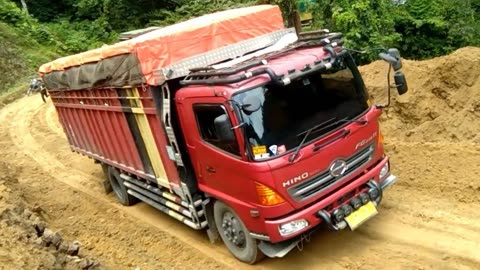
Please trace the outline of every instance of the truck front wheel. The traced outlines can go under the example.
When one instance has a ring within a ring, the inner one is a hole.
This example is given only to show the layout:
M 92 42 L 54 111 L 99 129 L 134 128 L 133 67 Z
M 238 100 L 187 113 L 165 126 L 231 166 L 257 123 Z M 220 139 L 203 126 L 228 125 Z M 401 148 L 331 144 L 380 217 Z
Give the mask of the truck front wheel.
M 118 170 L 115 168 L 109 165 L 108 170 L 108 179 L 113 190 L 118 200 L 122 205 L 129 206 L 136 204 L 139 200 L 128 193 L 126 188 L 123 183 L 123 181 Z
M 227 247 L 230 253 L 232 253 L 235 257 L 243 262 L 250 264 L 254 264 L 262 259 L 264 256 L 258 248 L 256 239 L 251 237 L 249 231 L 245 226 L 234 210 L 221 201 L 216 201 L 214 205 L 214 219 L 219 233 L 224 243 Z

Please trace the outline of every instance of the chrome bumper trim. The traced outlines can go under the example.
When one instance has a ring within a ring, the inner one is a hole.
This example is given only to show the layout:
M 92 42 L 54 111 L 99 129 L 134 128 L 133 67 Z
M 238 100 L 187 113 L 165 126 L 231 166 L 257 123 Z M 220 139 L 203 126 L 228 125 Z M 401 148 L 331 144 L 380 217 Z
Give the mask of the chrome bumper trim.
M 397 177 L 395 175 L 391 175 L 385 179 L 380 185 L 382 189 L 383 190 L 384 190 L 389 187 L 397 181 Z

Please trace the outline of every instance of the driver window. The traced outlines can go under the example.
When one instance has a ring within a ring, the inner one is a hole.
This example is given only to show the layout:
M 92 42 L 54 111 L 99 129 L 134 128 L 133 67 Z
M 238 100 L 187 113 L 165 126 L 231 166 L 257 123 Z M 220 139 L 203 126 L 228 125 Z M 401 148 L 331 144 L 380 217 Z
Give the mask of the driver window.
M 233 131 L 231 128 L 231 122 L 225 109 L 222 105 L 202 104 L 195 104 L 193 108 L 197 123 L 198 130 L 202 140 L 212 145 L 236 156 L 240 156 L 240 152 L 238 144 Z

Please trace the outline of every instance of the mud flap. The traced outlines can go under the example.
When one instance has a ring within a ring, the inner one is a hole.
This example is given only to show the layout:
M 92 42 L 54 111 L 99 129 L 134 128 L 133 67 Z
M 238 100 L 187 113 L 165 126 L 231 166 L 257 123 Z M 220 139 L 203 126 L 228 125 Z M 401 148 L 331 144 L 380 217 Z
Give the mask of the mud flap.
M 102 170 L 104 174 L 105 178 L 103 179 L 102 184 L 104 188 L 105 194 L 108 194 L 112 192 L 113 190 L 113 189 L 109 180 L 108 179 L 108 165 L 101 163 Z
M 104 188 L 105 194 L 108 194 L 112 192 L 113 190 L 113 189 L 110 182 L 107 180 L 103 180 L 103 182 L 102 183 Z
M 283 257 L 289 253 L 292 249 L 296 247 L 300 240 L 290 240 L 292 241 L 287 241 L 279 243 L 275 243 L 275 244 L 263 241 L 258 245 L 258 248 L 267 256 L 271 258 L 277 257 L 279 258 Z
M 213 201 L 211 201 L 207 204 L 203 204 L 202 206 L 204 210 L 208 226 L 208 229 L 206 230 L 210 243 L 214 244 L 220 241 L 220 235 L 217 228 L 215 224 L 213 209 Z

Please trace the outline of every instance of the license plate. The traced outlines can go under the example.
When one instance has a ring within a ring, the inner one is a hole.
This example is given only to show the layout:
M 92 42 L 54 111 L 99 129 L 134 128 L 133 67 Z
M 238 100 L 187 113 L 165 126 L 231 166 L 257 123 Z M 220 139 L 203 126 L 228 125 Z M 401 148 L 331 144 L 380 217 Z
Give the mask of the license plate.
M 364 205 L 355 211 L 345 218 L 345 219 L 351 230 L 355 230 L 357 228 L 365 222 L 377 214 L 378 212 L 375 206 L 372 202 L 368 202 L 368 203 Z

